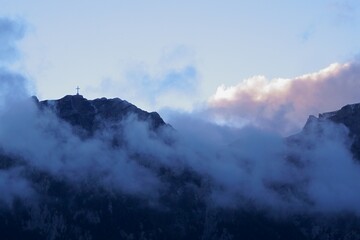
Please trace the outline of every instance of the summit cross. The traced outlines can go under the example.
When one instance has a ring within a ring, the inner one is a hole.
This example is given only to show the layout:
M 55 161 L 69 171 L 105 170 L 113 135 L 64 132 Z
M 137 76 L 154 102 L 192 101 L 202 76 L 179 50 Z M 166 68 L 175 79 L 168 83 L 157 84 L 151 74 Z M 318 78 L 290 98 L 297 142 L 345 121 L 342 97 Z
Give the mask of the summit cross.
M 77 91 L 77 95 L 79 95 L 79 89 L 80 89 L 78 85 L 76 89 Z

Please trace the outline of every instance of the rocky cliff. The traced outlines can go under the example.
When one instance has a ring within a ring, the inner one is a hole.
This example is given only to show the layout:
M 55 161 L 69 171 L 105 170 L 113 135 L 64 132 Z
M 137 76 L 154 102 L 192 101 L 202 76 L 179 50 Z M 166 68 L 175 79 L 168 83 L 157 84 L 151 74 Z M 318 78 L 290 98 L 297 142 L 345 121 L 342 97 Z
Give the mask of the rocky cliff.
M 105 122 L 118 122 L 131 115 L 135 117 L 139 120 L 148 122 L 153 129 L 156 129 L 167 124 L 165 123 L 158 113 L 154 112 L 149 113 L 124 100 L 117 98 L 112 99 L 102 98 L 92 100 L 88 100 L 81 95 L 69 95 L 57 100 L 52 100 L 38 101 L 36 97 L 34 99 L 41 110 L 47 109 L 53 111 L 59 118 L 64 120 L 73 126 L 82 128 L 84 130 L 89 134 L 91 134 L 95 131 L 100 129 Z
M 351 141 L 350 146 L 351 144 L 351 150 L 354 155 L 356 159 L 360 160 L 360 104 L 358 103 L 356 104 L 351 104 L 347 105 L 336 111 L 321 113 L 317 117 L 313 116 L 309 116 L 309 117 L 304 127 L 303 132 L 305 133 L 310 130 L 319 127 L 327 122 L 335 123 L 344 127 L 348 131 L 348 135 Z

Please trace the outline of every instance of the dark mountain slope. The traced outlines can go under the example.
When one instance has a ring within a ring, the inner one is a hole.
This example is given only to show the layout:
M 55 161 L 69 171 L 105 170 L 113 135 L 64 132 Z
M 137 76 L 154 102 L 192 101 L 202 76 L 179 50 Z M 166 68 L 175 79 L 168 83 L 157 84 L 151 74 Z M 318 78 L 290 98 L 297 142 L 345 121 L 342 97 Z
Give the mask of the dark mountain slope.
M 148 122 L 153 129 L 157 129 L 161 126 L 167 125 L 165 123 L 158 113 L 154 112 L 149 113 L 138 108 L 134 105 L 118 98 L 110 99 L 103 98 L 92 100 L 87 100 L 81 95 L 68 95 L 58 100 L 47 100 L 39 102 L 35 97 L 40 109 L 49 109 L 55 112 L 57 116 L 74 126 L 80 127 L 85 130 L 90 134 L 99 129 L 104 122 L 109 122 L 120 121 L 129 116 L 132 115 L 136 116 L 139 120 Z
M 344 125 L 349 131 L 349 137 L 352 139 L 351 150 L 354 155 L 356 159 L 360 160 L 360 103 L 356 104 L 351 104 L 347 105 L 336 111 L 319 114 L 318 118 L 312 117 L 312 121 L 318 122 L 325 121 L 330 121 L 334 123 Z M 309 121 L 304 127 L 305 129 L 308 127 Z

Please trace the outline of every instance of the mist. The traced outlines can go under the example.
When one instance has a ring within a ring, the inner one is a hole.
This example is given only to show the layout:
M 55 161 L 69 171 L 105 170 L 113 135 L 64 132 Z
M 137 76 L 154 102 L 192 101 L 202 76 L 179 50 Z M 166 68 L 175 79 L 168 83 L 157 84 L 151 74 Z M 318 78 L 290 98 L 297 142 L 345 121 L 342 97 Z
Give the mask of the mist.
M 174 128 L 165 126 L 157 131 L 152 130 L 147 122 L 141 121 L 132 115 L 122 121 L 110 124 L 97 132 L 90 138 L 82 138 L 73 127 L 61 120 L 50 110 L 40 111 L 34 100 L 23 98 L 11 99 L 3 99 L 7 104 L 1 107 L 0 116 L 0 147 L 5 154 L 21 160 L 12 167 L 0 171 L 0 186 L 13 186 L 3 190 L 8 193 L 1 196 L 1 201 L 9 204 L 14 199 L 38 198 L 36 190 L 26 173 L 30 169 L 36 169 L 58 179 L 80 187 L 87 185 L 114 193 L 138 197 L 145 200 L 157 201 L 158 196 L 168 188 L 169 184 L 159 173 L 159 168 L 166 168 L 176 176 L 187 170 L 198 176 L 207 184 L 203 186 L 207 192 L 206 201 L 213 206 L 237 209 L 252 207 L 270 212 L 285 214 L 323 212 L 321 213 L 354 212 L 359 213 L 360 193 L 354 190 L 360 187 L 360 166 L 353 158 L 349 148 L 350 139 L 346 128 L 329 122 L 322 125 L 322 135 L 318 135 L 318 129 L 309 130 L 301 140 L 295 144 L 278 134 L 249 125 L 242 128 L 234 128 L 213 124 L 190 115 L 175 114 L 169 121 Z M 114 138 L 122 143 L 118 146 L 113 146 Z

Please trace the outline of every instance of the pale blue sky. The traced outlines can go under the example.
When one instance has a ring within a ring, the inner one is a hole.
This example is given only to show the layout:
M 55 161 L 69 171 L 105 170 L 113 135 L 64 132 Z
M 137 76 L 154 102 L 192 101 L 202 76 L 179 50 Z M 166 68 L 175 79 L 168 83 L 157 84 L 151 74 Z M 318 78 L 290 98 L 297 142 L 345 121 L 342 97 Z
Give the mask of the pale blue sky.
M 188 109 L 212 96 L 220 84 L 234 85 L 255 75 L 264 75 L 270 78 L 280 77 L 289 78 L 320 70 L 335 62 L 350 62 L 360 51 L 360 2 L 347 0 L 341 1 L 329 0 L 299 1 L 244 1 L 226 0 L 222 1 L 186 0 L 179 1 L 171 0 L 126 0 L 82 1 L 78 0 L 42 1 L 0 0 L 0 16 L 21 19 L 26 22 L 27 30 L 25 37 L 19 44 L 22 56 L 16 66 L 33 80 L 40 98 L 59 98 L 67 94 L 73 94 L 77 85 L 81 86 L 81 92 L 86 98 L 107 97 L 119 97 L 130 101 L 148 110 L 158 110 L 164 107 Z

